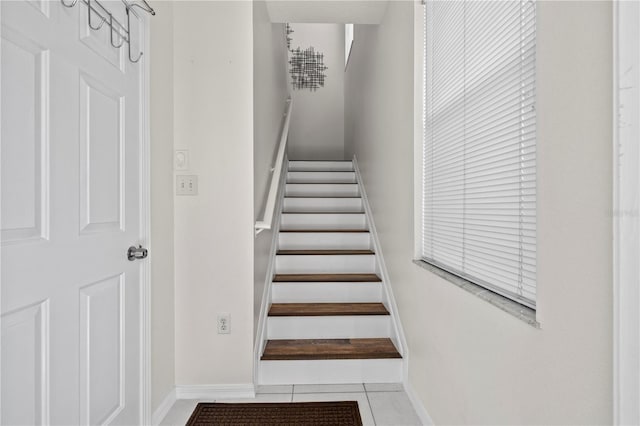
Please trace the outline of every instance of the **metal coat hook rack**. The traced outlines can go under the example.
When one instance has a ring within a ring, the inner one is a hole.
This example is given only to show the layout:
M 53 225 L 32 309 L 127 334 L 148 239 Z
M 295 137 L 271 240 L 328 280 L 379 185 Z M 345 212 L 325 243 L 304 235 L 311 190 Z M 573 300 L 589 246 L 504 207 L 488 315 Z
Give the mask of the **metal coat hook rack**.
M 148 4 L 146 0 L 140 0 L 142 4 L 135 2 L 122 1 L 124 5 L 126 14 L 126 26 L 119 22 L 107 8 L 97 0 L 60 0 L 63 5 L 68 8 L 74 7 L 79 1 L 87 6 L 87 17 L 89 27 L 94 30 L 100 30 L 106 23 L 110 28 L 110 42 L 113 47 L 118 48 L 122 47 L 126 42 L 128 46 L 128 57 L 131 62 L 136 63 L 140 60 L 143 55 L 141 50 L 135 59 L 132 51 L 131 28 L 131 13 L 138 17 L 134 9 L 137 8 L 152 15 L 156 15 L 154 9 Z

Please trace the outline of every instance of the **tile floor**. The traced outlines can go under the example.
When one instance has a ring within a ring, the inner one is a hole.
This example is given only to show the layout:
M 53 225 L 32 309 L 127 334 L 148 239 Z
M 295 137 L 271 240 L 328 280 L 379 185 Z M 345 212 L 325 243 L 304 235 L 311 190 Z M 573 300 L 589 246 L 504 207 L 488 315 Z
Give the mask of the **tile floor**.
M 362 420 L 364 426 L 407 426 L 422 425 L 412 405 L 401 384 L 342 384 L 340 385 L 294 385 L 262 386 L 258 387 L 255 399 L 241 400 L 219 400 L 219 402 L 294 402 L 317 401 L 358 401 Z M 190 416 L 198 402 L 206 402 L 201 400 L 178 400 L 161 423 L 163 425 L 184 425 Z

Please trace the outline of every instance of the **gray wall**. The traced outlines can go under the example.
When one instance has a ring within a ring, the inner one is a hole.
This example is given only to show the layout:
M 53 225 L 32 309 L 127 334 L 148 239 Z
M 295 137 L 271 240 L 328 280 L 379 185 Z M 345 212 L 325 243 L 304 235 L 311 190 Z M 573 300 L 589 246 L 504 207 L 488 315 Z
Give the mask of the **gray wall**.
M 538 2 L 537 104 L 538 108 L 538 319 L 542 329 L 536 329 L 413 264 L 413 160 L 415 114 L 413 77 L 414 13 L 423 13 L 417 2 L 392 1 L 380 27 L 358 25 L 346 80 L 346 125 L 347 155 L 356 154 L 370 201 L 410 351 L 409 380 L 436 424 L 608 424 L 612 422 L 612 167 L 612 4 L 604 2 Z
M 324 53 L 324 60 L 327 67 L 325 87 L 313 92 L 308 90 L 293 90 L 293 110 L 289 137 L 288 154 L 290 159 L 344 159 L 344 24 L 292 24 L 294 31 L 291 44 L 292 49 L 299 47 L 303 49 L 313 46 L 315 50 Z

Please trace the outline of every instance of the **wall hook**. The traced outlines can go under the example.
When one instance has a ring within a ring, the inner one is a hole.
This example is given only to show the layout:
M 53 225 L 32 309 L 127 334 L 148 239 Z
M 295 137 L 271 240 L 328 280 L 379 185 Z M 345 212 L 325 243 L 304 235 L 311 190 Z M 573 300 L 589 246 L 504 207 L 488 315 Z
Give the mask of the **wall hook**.
M 111 30 L 110 35 L 110 40 L 113 47 L 118 48 L 122 47 L 126 40 L 119 31 L 115 31 L 115 28 L 113 16 L 110 12 L 109 14 L 109 18 Z M 114 38 L 114 31 L 120 39 L 121 40 L 120 44 L 116 44 Z
M 144 6 L 142 6 L 136 3 L 127 4 L 127 9 L 137 7 L 153 16 L 155 16 L 156 13 L 152 7 L 148 4 L 146 0 L 140 0 L 142 1 Z
M 121 48 L 126 42 L 128 45 L 128 57 L 131 62 L 135 63 L 139 62 L 143 55 L 141 49 L 135 58 L 131 41 L 135 38 L 131 35 L 131 20 L 130 16 L 132 9 L 137 8 L 152 15 L 157 14 L 146 0 L 121 0 L 124 4 L 127 19 L 126 26 L 119 22 L 117 18 L 98 0 L 82 0 L 79 2 L 87 5 L 87 23 L 91 30 L 100 30 L 106 23 L 110 28 L 110 43 L 115 48 Z M 64 7 L 71 8 L 78 4 L 78 0 L 60 0 Z M 134 10 L 133 13 L 137 18 L 138 16 Z
M 127 23 L 127 34 L 129 34 L 128 40 L 128 52 L 129 60 L 134 63 L 138 63 L 143 55 L 143 52 L 140 52 L 137 58 L 135 60 L 132 56 L 131 28 L 130 21 L 130 10 L 134 5 L 130 6 L 126 6 Z
M 143 55 L 143 52 L 139 52 L 139 54 L 137 58 L 135 60 L 132 56 L 131 47 L 131 43 L 129 43 L 129 60 L 134 63 L 138 63 Z
M 106 18 L 105 18 L 99 14 L 98 15 L 100 18 L 100 23 L 95 28 L 92 24 L 91 15 L 93 8 L 91 4 L 91 0 L 85 0 L 87 1 L 88 19 L 88 24 L 91 29 L 95 30 L 99 30 L 104 24 L 106 22 Z

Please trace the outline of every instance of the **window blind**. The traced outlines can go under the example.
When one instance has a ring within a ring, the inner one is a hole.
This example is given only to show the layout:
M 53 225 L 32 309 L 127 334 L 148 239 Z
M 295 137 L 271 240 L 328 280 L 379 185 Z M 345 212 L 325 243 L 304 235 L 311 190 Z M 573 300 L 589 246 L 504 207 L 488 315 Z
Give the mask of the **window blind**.
M 422 255 L 423 260 L 535 309 L 536 287 L 536 123 L 535 100 L 535 1 L 427 1 L 425 13 L 425 136 L 423 154 L 423 194 Z

